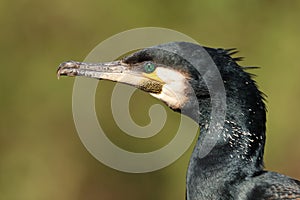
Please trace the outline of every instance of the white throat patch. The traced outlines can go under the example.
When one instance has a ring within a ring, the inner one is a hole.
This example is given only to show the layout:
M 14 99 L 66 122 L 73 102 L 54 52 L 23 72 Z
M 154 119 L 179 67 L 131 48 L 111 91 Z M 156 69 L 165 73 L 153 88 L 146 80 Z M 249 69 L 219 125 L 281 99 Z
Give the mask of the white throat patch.
M 187 100 L 187 92 L 189 88 L 189 84 L 187 80 L 187 76 L 182 73 L 175 71 L 171 69 L 161 67 L 157 67 L 159 68 L 156 68 L 156 73 L 159 78 L 165 83 L 163 86 L 161 93 L 157 94 L 153 93 L 149 93 L 154 97 L 157 98 L 163 101 L 170 107 L 174 109 L 178 109 L 182 107 L 185 103 Z

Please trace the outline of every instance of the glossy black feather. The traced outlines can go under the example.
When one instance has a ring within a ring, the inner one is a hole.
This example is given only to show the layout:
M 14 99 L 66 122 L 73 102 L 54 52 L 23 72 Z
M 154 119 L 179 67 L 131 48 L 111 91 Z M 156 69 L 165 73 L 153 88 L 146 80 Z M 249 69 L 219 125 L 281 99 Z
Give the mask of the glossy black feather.
M 231 56 L 238 52 L 236 49 L 218 49 L 203 47 L 211 57 L 218 68 L 225 86 L 227 107 L 226 118 L 222 135 L 215 146 L 207 156 L 200 158 L 199 153 L 208 130 L 207 127 L 210 119 L 211 103 L 209 92 L 206 85 L 197 71 L 185 60 L 181 57 L 168 51 L 164 51 L 156 47 L 146 49 L 142 50 L 124 59 L 124 62 L 131 63 L 135 63 L 147 60 L 167 65 L 175 70 L 183 71 L 190 74 L 190 82 L 196 94 L 200 112 L 196 112 L 193 108 L 193 103 L 188 104 L 190 111 L 187 115 L 194 119 L 195 116 L 199 117 L 200 135 L 190 160 L 189 167 L 187 173 L 187 193 L 186 197 L 188 200 L 233 199 L 295 199 L 300 198 L 300 185 L 298 181 L 286 176 L 273 172 L 264 171 L 263 162 L 265 139 L 266 108 L 264 103 L 265 95 L 258 90 L 256 83 L 252 78 L 254 75 L 246 72 L 245 70 L 256 68 L 257 67 L 241 67 L 236 63 L 240 58 L 232 58 Z M 175 42 L 158 46 L 172 49 L 175 45 L 177 49 L 189 49 L 191 53 L 197 53 L 199 47 L 194 44 L 183 42 Z

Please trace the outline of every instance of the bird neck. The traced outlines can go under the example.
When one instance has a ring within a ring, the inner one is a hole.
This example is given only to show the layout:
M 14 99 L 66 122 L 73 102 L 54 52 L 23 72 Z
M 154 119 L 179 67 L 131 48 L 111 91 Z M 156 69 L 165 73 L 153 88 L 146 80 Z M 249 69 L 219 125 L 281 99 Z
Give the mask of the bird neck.
M 225 195 L 232 196 L 228 193 L 235 190 L 228 188 L 237 183 L 246 177 L 250 176 L 261 171 L 263 167 L 263 158 L 265 139 L 265 108 L 261 94 L 252 80 L 249 75 L 245 73 L 242 77 L 231 77 L 239 80 L 239 85 L 231 85 L 238 80 L 233 80 L 232 83 L 225 83 L 227 109 L 224 124 L 220 134 L 215 135 L 209 131 L 210 109 L 211 111 L 210 99 L 200 100 L 199 105 L 200 110 L 199 117 L 200 134 L 198 140 L 191 157 L 187 174 L 187 199 L 211 199 L 220 192 Z M 206 156 L 202 157 L 200 152 L 207 146 L 205 138 L 211 133 L 215 138 L 215 143 L 211 150 Z

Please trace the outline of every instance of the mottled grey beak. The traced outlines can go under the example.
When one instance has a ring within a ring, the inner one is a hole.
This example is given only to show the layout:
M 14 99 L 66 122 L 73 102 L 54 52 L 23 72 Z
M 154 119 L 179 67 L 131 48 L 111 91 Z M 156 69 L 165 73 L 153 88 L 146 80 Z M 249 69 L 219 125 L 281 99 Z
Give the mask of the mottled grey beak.
M 147 74 L 143 72 L 142 68 L 138 65 L 131 65 L 123 62 L 120 60 L 116 61 L 101 63 L 88 63 L 72 61 L 68 61 L 60 64 L 57 70 L 57 77 L 60 78 L 60 76 L 70 76 L 68 77 L 80 76 L 92 78 L 108 80 L 122 83 L 130 85 L 138 88 L 147 92 L 156 93 L 162 92 L 161 91 L 164 83 L 160 81 L 155 79 Z

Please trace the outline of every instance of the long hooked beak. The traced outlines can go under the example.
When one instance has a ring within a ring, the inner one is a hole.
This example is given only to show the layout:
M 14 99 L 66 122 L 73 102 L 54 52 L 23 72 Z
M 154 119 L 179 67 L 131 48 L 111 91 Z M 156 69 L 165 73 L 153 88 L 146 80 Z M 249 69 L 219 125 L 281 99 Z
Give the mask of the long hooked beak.
M 147 92 L 156 93 L 160 93 L 163 86 L 163 82 L 153 79 L 148 76 L 144 74 L 138 66 L 133 67 L 128 64 L 121 61 L 116 61 L 101 63 L 88 63 L 72 61 L 68 61 L 59 65 L 57 72 L 57 77 L 60 78 L 60 76 L 67 76 L 71 77 L 78 76 L 82 76 L 92 78 L 108 80 L 122 83 L 126 84 L 131 85 Z

